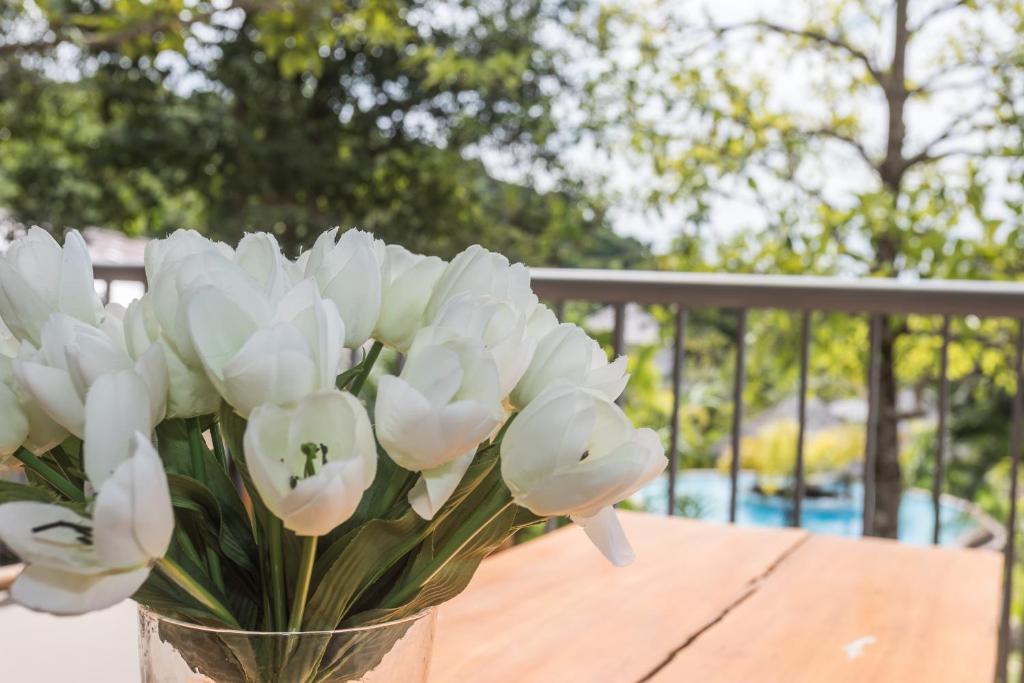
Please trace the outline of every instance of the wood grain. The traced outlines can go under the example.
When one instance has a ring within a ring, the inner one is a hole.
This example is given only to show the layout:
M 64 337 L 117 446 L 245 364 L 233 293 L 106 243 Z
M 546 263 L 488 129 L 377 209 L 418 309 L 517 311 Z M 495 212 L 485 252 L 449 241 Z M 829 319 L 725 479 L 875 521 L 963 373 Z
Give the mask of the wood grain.
M 430 683 L 634 683 L 660 665 L 682 642 L 717 617 L 722 608 L 747 592 L 751 583 L 805 536 L 805 532 L 785 529 L 744 529 L 686 520 L 622 513 L 621 518 L 639 559 L 627 569 L 609 565 L 590 544 L 580 528 L 570 527 L 487 559 L 465 592 L 440 609 Z
M 912 547 L 878 539 L 845 539 L 815 535 L 791 555 L 743 602 L 679 654 L 652 681 L 659 683 L 690 681 L 782 683 L 866 683 L 870 682 L 991 683 L 994 675 L 1001 567 L 1000 555 L 989 551 Z

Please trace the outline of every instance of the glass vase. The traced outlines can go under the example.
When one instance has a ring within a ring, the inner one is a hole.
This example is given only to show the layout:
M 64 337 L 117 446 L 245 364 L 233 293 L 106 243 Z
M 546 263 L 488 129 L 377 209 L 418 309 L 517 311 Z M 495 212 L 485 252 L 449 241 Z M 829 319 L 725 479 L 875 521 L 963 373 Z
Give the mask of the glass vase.
M 426 683 L 432 649 L 436 617 L 433 609 L 402 619 L 376 625 L 331 631 L 284 633 L 253 632 L 205 627 L 172 619 L 139 607 L 139 650 L 142 683 Z

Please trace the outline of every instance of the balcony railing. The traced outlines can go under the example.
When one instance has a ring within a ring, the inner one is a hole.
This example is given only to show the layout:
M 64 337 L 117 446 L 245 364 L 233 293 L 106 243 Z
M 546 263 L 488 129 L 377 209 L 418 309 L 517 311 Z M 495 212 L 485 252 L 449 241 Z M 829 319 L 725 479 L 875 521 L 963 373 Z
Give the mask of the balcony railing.
M 804 450 L 811 332 L 815 313 L 841 312 L 866 316 L 870 325 L 867 437 L 863 471 L 864 498 L 862 516 L 863 534 L 872 534 L 875 491 L 876 428 L 879 420 L 880 353 L 883 315 L 914 314 L 942 316 L 941 343 L 938 372 L 938 416 L 932 496 L 933 508 L 933 542 L 938 543 L 941 527 L 941 502 L 949 444 L 946 433 L 949 404 L 948 357 L 951 319 L 963 316 L 1006 318 L 1016 322 L 1017 330 L 1014 352 L 1016 381 L 1010 436 L 1011 473 L 1008 514 L 1005 523 L 1004 561 L 997 680 L 1005 681 L 1010 651 L 1010 616 L 1016 546 L 1018 485 L 1024 418 L 1024 283 L 925 280 L 907 281 L 880 279 L 859 280 L 808 276 L 769 276 L 539 268 L 531 271 L 534 288 L 541 298 L 551 303 L 561 319 L 566 301 L 611 305 L 613 312 L 612 345 L 617 356 L 625 351 L 625 315 L 627 303 L 669 306 L 674 312 L 671 373 L 672 399 L 668 453 L 675 456 L 679 449 L 679 414 L 683 398 L 681 391 L 688 312 L 700 309 L 729 309 L 735 314 L 733 409 L 730 436 L 731 443 L 729 521 L 736 521 L 743 421 L 743 396 L 746 359 L 747 314 L 751 310 L 784 310 L 800 312 L 798 409 L 797 413 L 798 433 L 793 476 L 792 525 L 801 526 L 804 491 Z M 141 267 L 97 265 L 96 278 L 107 283 L 124 280 L 145 282 Z M 678 457 L 669 458 L 667 514 L 673 515 L 677 481 Z

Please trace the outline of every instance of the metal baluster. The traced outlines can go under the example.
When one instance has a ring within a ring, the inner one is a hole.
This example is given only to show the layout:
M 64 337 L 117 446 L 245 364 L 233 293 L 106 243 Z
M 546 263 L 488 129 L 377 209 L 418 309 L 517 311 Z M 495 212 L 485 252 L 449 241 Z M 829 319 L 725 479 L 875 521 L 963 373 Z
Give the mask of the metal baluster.
M 1006 527 L 999 638 L 998 647 L 996 681 L 1002 682 L 1008 679 L 1007 669 L 1010 652 L 1010 616 L 1013 588 L 1013 574 L 1016 550 L 1018 474 L 1020 464 L 1024 411 L 1024 331 L 1024 320 L 1018 322 L 1018 331 L 1015 349 L 1016 388 L 1012 408 L 1010 443 L 1011 459 L 1009 512 Z
M 672 373 L 672 386 L 673 398 L 670 425 L 669 462 L 668 481 L 667 512 L 669 516 L 675 515 L 675 499 L 678 464 L 679 413 L 681 401 L 682 381 L 685 356 L 685 330 L 687 318 L 687 310 L 677 304 L 675 319 L 673 346 Z
M 941 496 L 944 485 L 945 471 L 946 419 L 949 408 L 948 352 L 950 338 L 950 316 L 944 316 L 942 327 L 942 343 L 940 355 L 939 371 L 938 430 L 936 446 L 936 459 L 932 490 L 934 519 L 933 530 L 933 544 L 939 544 L 941 529 Z
M 878 395 L 880 388 L 881 370 L 880 353 L 883 318 L 876 314 L 871 317 L 870 330 L 868 411 L 866 445 L 863 476 L 863 495 L 862 536 L 873 536 L 875 493 L 875 466 L 877 446 L 877 433 L 879 418 L 880 403 Z
M 111 290 L 111 286 L 112 280 L 104 279 L 100 281 L 102 281 L 104 285 L 104 291 L 102 297 L 102 302 L 104 306 L 110 303 Z
M 791 521 L 792 526 L 800 528 L 802 519 L 802 503 L 805 493 L 804 470 L 804 456 L 806 421 L 806 403 L 808 376 L 811 312 L 806 310 L 801 317 L 799 397 L 798 402 L 798 433 L 795 468 L 794 474 L 795 480 L 793 495 L 793 513 Z
M 736 335 L 735 339 L 736 351 L 733 397 L 732 444 L 732 459 L 730 465 L 730 477 L 731 483 L 730 494 L 729 521 L 735 523 L 736 517 L 738 494 L 738 478 L 740 466 L 740 450 L 742 419 L 744 379 L 745 373 L 745 343 L 747 320 L 747 312 L 744 308 L 736 311 Z

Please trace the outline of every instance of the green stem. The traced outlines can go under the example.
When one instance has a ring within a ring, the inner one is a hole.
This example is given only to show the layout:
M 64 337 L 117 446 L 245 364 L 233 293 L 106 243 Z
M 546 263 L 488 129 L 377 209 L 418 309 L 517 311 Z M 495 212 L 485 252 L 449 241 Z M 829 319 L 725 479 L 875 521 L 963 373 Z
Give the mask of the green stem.
M 49 465 L 23 447 L 17 450 L 14 455 L 25 467 L 35 472 L 57 490 L 70 500 L 81 503 L 85 503 L 85 497 L 82 491 L 73 486 L 68 480 Z
M 204 456 L 203 454 L 204 446 L 202 439 L 202 431 L 197 417 L 185 419 L 188 433 L 191 467 L 194 476 L 199 482 L 206 483 Z
M 181 588 L 205 607 L 215 616 L 230 627 L 241 628 L 237 621 L 226 607 L 212 594 L 196 581 L 179 565 L 169 558 L 165 557 L 157 560 L 156 565 L 166 577 Z
M 214 452 L 218 461 L 222 464 L 227 472 L 229 468 L 229 460 L 224 445 L 223 436 L 221 432 L 219 421 L 214 421 L 211 426 L 210 431 L 213 444 Z
M 280 630 L 284 628 L 285 623 L 285 584 L 283 566 L 282 533 L 281 521 L 269 513 L 268 518 L 267 541 L 270 570 L 271 596 L 275 629 Z
M 383 347 L 382 342 L 376 341 L 372 346 L 366 357 L 362 363 L 362 370 L 354 379 L 350 388 L 350 392 L 354 395 L 358 395 L 370 373 Z
M 318 536 L 307 536 L 302 538 L 302 544 L 300 562 L 297 575 L 296 584 L 291 613 L 287 631 L 294 632 L 301 630 L 302 621 L 310 585 L 316 552 Z

